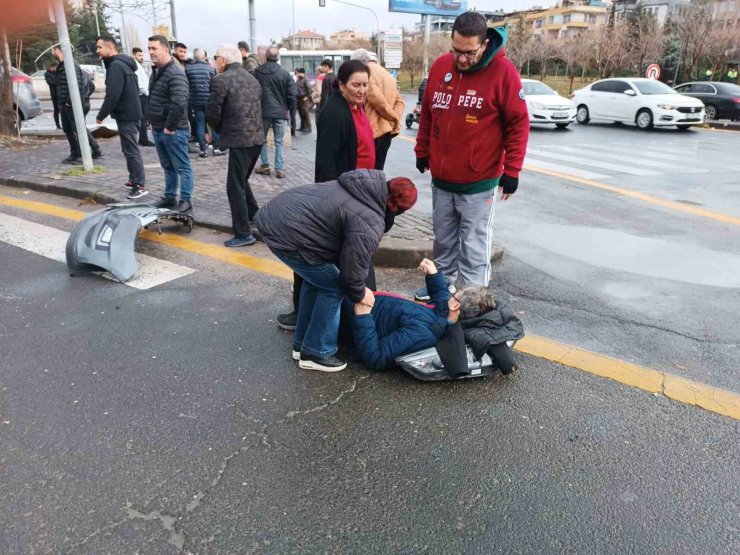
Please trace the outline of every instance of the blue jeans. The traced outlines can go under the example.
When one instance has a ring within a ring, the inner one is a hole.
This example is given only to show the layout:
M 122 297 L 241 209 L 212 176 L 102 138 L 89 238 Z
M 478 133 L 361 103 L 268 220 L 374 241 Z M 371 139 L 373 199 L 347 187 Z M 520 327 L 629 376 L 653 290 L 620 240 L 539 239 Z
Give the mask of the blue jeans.
M 169 198 L 176 198 L 179 184 L 181 200 L 191 200 L 193 189 L 193 175 L 188 153 L 189 129 L 179 129 L 172 135 L 166 135 L 163 130 L 152 130 L 158 156 L 165 175 L 165 186 L 164 197 Z
M 206 114 L 205 107 L 195 107 L 194 111 L 196 123 L 196 136 L 199 144 L 200 152 L 206 152 L 207 146 L 205 137 L 206 127 Z
M 263 118 L 263 125 L 265 138 L 265 142 L 262 147 L 261 154 L 261 166 L 269 166 L 269 161 L 267 140 L 268 130 L 272 127 L 274 136 L 275 148 L 275 170 L 283 170 L 283 142 L 285 126 L 285 120 L 281 119 Z
M 271 251 L 283 262 L 304 279 L 301 290 L 296 329 L 294 333 L 293 349 L 315 356 L 329 356 L 336 354 L 340 315 L 340 309 L 343 296 L 339 277 L 340 273 L 336 265 L 328 263 L 311 265 L 296 252 L 289 252 L 270 247 Z

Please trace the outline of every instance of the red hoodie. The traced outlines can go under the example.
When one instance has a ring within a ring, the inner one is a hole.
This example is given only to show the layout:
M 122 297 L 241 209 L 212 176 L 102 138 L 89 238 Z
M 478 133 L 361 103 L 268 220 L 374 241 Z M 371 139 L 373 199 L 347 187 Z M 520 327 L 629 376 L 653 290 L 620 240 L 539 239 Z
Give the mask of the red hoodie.
M 439 57 L 432 66 L 422 102 L 422 110 L 415 150 L 417 158 L 428 158 L 433 184 L 444 190 L 471 194 L 493 189 L 503 172 L 512 177 L 518 177 L 523 165 L 529 133 L 529 118 L 520 78 L 516 68 L 505 56 L 503 46 L 506 41 L 506 32 L 502 29 L 488 29 L 489 45 L 481 61 L 471 71 L 461 72 L 457 69 L 452 52 Z

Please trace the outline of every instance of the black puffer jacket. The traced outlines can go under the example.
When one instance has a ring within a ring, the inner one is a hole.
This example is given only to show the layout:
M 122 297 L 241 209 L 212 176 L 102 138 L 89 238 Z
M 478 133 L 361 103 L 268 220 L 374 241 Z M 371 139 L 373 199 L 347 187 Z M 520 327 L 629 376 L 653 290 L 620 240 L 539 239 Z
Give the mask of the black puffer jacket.
M 56 91 L 56 72 L 51 70 L 47 69 L 44 75 L 45 80 L 50 90 L 51 101 L 56 101 L 57 92 Z
M 153 129 L 160 130 L 166 128 L 172 130 L 188 128 L 188 111 L 189 91 L 188 82 L 184 72 L 174 58 L 162 68 L 154 69 L 150 78 L 149 91 L 148 117 Z
M 288 112 L 296 109 L 296 88 L 295 83 L 289 73 L 276 62 L 269 61 L 256 68 L 254 76 L 262 87 L 262 117 L 274 119 L 288 119 Z
M 185 72 L 189 84 L 190 102 L 190 106 L 195 108 L 202 109 L 206 106 L 210 93 L 212 81 L 214 77 L 214 69 L 209 66 L 205 61 L 199 61 L 197 60 L 185 66 Z
M 211 92 L 206 111 L 206 117 L 209 125 L 220 134 L 220 148 L 245 148 L 264 144 L 264 134 L 261 110 L 261 88 L 257 80 L 238 63 L 233 63 L 213 79 Z
M 363 300 L 369 264 L 379 245 L 384 232 L 387 189 L 385 174 L 381 171 L 361 169 L 342 174 L 336 181 L 299 186 L 280 193 L 258 211 L 254 218 L 263 239 L 270 247 L 299 253 L 309 264 L 334 263 L 339 267 L 341 279 L 349 299 L 356 303 Z
M 104 60 L 106 67 L 106 92 L 105 99 L 97 116 L 97 120 L 103 120 L 110 114 L 116 121 L 140 121 L 142 117 L 141 106 L 139 96 L 138 79 L 136 73 L 138 67 L 135 60 L 131 57 L 123 54 L 119 54 Z
M 349 105 L 341 93 L 337 92 L 329 97 L 326 103 L 322 108 L 317 119 L 317 141 L 315 159 L 315 182 L 321 182 L 336 179 L 338 175 L 355 169 L 357 164 L 357 141 L 356 128 Z
M 470 346 L 478 361 L 492 347 L 510 341 L 518 340 L 524 337 L 524 329 L 521 321 L 507 305 L 498 302 L 493 310 L 477 318 L 473 318 L 461 321 L 464 330 L 465 340 Z
M 67 107 L 71 107 L 71 103 L 65 67 L 65 62 L 59 62 L 56 73 L 56 95 L 57 104 L 62 108 Z M 90 108 L 89 98 L 90 94 L 89 88 L 85 84 L 89 82 L 89 78 L 84 76 L 78 63 L 74 61 L 74 64 L 78 87 L 82 102 L 83 111 L 87 113 Z

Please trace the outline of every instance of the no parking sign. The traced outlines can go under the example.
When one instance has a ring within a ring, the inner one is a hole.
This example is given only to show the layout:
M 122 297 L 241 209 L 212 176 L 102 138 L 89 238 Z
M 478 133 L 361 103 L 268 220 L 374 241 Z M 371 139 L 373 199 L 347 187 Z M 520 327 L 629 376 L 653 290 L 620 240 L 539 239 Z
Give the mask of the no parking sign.
M 646 72 L 646 76 L 648 79 L 657 80 L 660 78 L 661 72 L 660 66 L 657 64 L 652 64 L 648 66 Z

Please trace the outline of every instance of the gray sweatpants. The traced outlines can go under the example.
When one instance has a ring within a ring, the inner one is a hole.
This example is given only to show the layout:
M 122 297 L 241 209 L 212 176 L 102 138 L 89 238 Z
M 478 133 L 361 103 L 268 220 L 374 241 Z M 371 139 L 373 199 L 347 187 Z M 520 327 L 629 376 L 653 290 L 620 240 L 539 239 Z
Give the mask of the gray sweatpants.
M 433 186 L 433 221 L 434 239 L 433 256 L 438 269 L 445 275 L 449 284 L 454 284 L 459 280 L 461 286 L 474 285 L 488 286 L 491 276 L 491 255 L 496 189 L 478 194 L 464 194 L 448 192 Z

